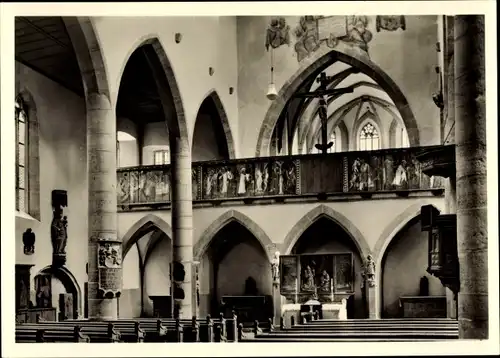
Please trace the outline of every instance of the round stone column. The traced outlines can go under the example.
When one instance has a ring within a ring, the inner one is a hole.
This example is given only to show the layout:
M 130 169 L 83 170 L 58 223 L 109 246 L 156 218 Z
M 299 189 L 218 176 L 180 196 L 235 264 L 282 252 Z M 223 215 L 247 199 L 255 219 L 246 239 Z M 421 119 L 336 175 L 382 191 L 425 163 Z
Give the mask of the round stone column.
M 192 219 L 192 175 L 191 152 L 187 141 L 176 138 L 170 138 L 172 154 L 172 199 L 171 203 L 172 213 L 173 258 L 172 273 L 172 282 L 173 310 L 174 317 L 185 318 L 191 318 L 195 312 L 193 304 L 195 300 L 193 285 L 193 241 L 192 232 L 193 228 Z
M 89 232 L 88 255 L 88 314 L 90 319 L 103 320 L 118 319 L 117 306 L 117 298 L 121 294 L 122 280 L 122 260 L 121 243 L 117 237 L 116 146 L 116 122 L 114 113 L 108 97 L 102 94 L 90 94 L 87 98 L 87 140 L 88 182 L 88 228 Z
M 454 48 L 455 66 L 455 111 L 456 177 L 457 245 L 460 268 L 460 290 L 458 296 L 459 337 L 465 339 L 482 339 L 488 337 L 488 304 L 487 219 L 486 134 L 485 101 L 484 23 L 484 16 L 455 16 L 455 44 Z

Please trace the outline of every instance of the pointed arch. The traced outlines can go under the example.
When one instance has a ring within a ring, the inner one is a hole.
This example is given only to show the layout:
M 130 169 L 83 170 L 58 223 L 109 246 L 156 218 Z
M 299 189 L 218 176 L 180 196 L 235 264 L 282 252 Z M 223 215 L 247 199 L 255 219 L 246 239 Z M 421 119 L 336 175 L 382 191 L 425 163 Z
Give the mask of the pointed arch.
M 375 276 L 376 280 L 376 302 L 378 317 L 380 317 L 382 310 L 382 263 L 386 252 L 390 244 L 400 231 L 410 223 L 420 217 L 420 211 L 422 206 L 429 203 L 424 202 L 419 202 L 410 206 L 392 220 L 385 228 L 379 237 L 375 245 L 372 256 L 375 262 L 376 274 Z
M 344 152 L 348 151 L 349 145 L 349 135 L 347 127 L 343 119 L 341 119 L 337 125 L 336 127 L 340 129 L 339 130 L 341 135 L 340 141 L 341 139 L 341 150 Z
M 341 61 L 349 64 L 359 69 L 380 85 L 393 101 L 401 115 L 408 133 L 410 146 L 419 146 L 419 134 L 417 122 L 408 102 L 405 96 L 393 80 L 379 67 L 366 56 L 364 56 L 354 49 L 340 44 L 335 50 L 325 47 L 319 49 L 308 58 L 304 60 L 297 71 L 288 80 L 281 88 L 278 94 L 278 98 L 271 104 L 266 114 L 259 133 L 256 151 L 256 157 L 267 155 L 272 135 L 277 121 L 281 113 L 285 108 L 286 104 L 297 90 L 301 87 L 302 83 L 312 77 L 317 75 L 336 61 Z
M 91 18 L 83 16 L 77 17 L 62 17 L 65 26 L 71 41 L 75 53 L 82 77 L 85 95 L 87 102 L 91 99 L 90 94 L 101 94 L 105 95 L 110 103 L 111 102 L 109 86 L 104 58 Z
M 226 143 L 227 150 L 229 158 L 228 159 L 236 159 L 235 149 L 235 145 L 229 121 L 228 117 L 223 104 L 216 90 L 213 87 L 203 99 L 201 103 L 198 107 L 198 112 L 201 107 L 207 99 L 211 99 L 217 111 L 224 134 Z M 193 133 L 193 142 L 192 147 L 194 147 L 194 130 L 196 130 L 196 121 L 195 123 Z
M 81 289 L 75 277 L 72 273 L 68 268 L 64 266 L 58 267 L 53 267 L 52 265 L 48 265 L 39 271 L 35 276 L 35 277 L 41 274 L 51 274 L 60 281 L 63 285 L 67 293 L 73 294 L 74 301 L 73 314 L 76 319 L 83 314 L 82 307 L 82 298 Z
M 164 232 L 168 237 L 172 238 L 172 231 L 171 226 L 167 223 L 161 218 L 153 214 L 149 214 L 137 221 L 126 233 L 122 238 L 122 255 L 124 259 L 130 249 L 140 238 L 154 230 L 158 229 Z
M 150 69 L 153 73 L 165 116 L 168 131 L 171 150 L 171 155 L 176 154 L 177 146 L 171 144 L 180 139 L 183 151 L 189 148 L 189 138 L 187 124 L 181 95 L 174 72 L 165 50 L 158 36 L 154 34 L 149 34 L 140 39 L 131 49 L 124 60 L 118 77 L 120 82 L 130 57 L 136 50 L 147 45 L 146 52 Z M 173 105 L 173 109 L 168 105 L 171 101 Z
M 369 254 L 371 254 L 371 250 L 363 235 L 355 225 L 346 217 L 337 211 L 328 206 L 321 204 L 310 211 L 305 215 L 294 225 L 285 238 L 282 247 L 284 254 L 290 254 L 294 246 L 305 231 L 315 222 L 320 218 L 325 217 L 331 220 L 337 224 L 350 236 L 357 248 L 361 257 L 365 257 Z
M 219 231 L 229 223 L 232 221 L 236 221 L 244 227 L 258 240 L 270 261 L 271 261 L 275 251 L 276 246 L 260 226 L 247 216 L 244 214 L 236 210 L 230 210 L 220 216 L 205 230 L 198 241 L 194 246 L 194 259 L 200 261 L 204 254 L 211 244 L 212 240 Z

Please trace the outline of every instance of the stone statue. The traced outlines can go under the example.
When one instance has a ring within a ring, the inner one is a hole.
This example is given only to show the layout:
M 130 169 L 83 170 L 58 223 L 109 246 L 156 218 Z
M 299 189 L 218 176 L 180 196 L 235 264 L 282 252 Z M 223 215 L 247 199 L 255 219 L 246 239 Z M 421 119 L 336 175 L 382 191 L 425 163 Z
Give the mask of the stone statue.
M 276 251 L 274 257 L 271 262 L 272 269 L 273 281 L 274 283 L 278 283 L 280 279 L 279 274 L 279 259 L 280 255 L 279 251 Z
M 371 255 L 368 255 L 365 263 L 364 268 L 363 278 L 366 279 L 366 280 L 370 287 L 374 287 L 375 285 L 375 263 Z
M 53 255 L 64 255 L 67 242 L 67 223 L 68 225 L 67 217 L 63 215 L 63 211 L 62 206 L 57 206 L 54 210 L 54 214 L 51 226 L 51 235 L 53 250 Z
M 24 254 L 29 255 L 35 254 L 34 253 L 35 245 L 35 234 L 33 233 L 31 228 L 28 228 L 23 234 Z

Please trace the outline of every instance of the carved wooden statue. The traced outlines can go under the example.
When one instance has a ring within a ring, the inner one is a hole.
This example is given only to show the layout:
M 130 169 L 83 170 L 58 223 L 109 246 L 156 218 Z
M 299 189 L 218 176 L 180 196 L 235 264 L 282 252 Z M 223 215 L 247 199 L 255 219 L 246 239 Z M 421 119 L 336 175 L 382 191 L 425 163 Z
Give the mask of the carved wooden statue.
M 63 190 L 53 190 L 52 195 L 53 219 L 51 225 L 51 240 L 53 248 L 53 266 L 63 266 L 66 262 L 66 248 L 68 235 L 67 234 L 67 229 L 68 221 L 66 216 L 63 216 L 63 207 L 67 206 L 67 192 Z
M 23 234 L 24 254 L 29 255 L 30 255 L 34 254 L 35 246 L 35 235 L 31 228 L 28 228 Z
M 51 226 L 51 236 L 53 248 L 53 255 L 61 255 L 66 253 L 65 250 L 67 242 L 67 217 L 63 215 L 63 211 L 62 207 L 58 207 L 54 209 L 54 214 Z

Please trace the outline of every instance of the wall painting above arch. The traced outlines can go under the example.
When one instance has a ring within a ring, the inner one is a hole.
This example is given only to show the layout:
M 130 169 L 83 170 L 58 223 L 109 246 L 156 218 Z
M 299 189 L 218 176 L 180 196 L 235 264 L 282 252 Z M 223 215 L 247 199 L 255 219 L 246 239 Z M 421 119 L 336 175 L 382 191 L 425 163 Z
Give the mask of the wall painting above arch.
M 295 29 L 296 42 L 294 47 L 297 55 L 297 60 L 300 62 L 322 46 L 327 46 L 333 49 L 342 41 L 350 45 L 356 46 L 368 53 L 368 43 L 373 39 L 373 34 L 368 28 L 370 20 L 368 16 L 353 16 L 302 16 L 298 24 Z

